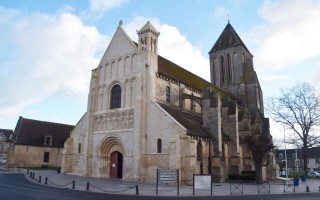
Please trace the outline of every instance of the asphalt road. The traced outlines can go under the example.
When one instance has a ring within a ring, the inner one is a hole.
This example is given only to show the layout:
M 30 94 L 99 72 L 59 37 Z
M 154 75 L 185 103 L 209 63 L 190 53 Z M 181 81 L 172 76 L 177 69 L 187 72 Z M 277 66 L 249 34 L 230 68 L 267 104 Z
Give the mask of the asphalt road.
M 123 195 L 108 194 L 102 193 L 87 192 L 69 189 L 63 189 L 50 187 L 42 185 L 35 184 L 30 182 L 25 178 L 23 174 L 3 173 L 5 174 L 0 174 L 0 200 L 83 200 L 93 199 L 98 200 L 102 199 L 121 200 L 150 200 L 157 199 L 161 200 L 166 199 L 194 199 L 207 200 L 211 199 L 224 200 L 280 200 L 320 200 L 320 193 L 309 193 L 272 195 L 260 195 L 238 196 L 208 196 L 206 197 L 202 196 L 192 197 L 194 196 L 186 197 L 178 197 L 156 196 Z

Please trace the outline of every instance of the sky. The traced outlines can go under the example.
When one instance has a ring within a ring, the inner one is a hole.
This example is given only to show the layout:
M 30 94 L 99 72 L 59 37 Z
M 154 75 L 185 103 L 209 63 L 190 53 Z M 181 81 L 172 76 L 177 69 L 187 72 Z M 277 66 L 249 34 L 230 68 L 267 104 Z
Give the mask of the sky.
M 133 41 L 138 41 L 136 32 L 149 20 L 160 33 L 159 40 L 159 54 L 210 82 L 208 53 L 229 21 L 254 57 L 254 68 L 258 76 L 263 91 L 265 104 L 267 97 L 278 95 L 281 88 L 288 88 L 300 82 L 308 82 L 318 87 L 320 76 L 320 0 L 181 0 L 57 0 L 53 1 L 25 0 L 0 0 L 0 129 L 14 129 L 19 116 L 32 119 L 75 125 L 86 111 L 91 70 L 97 67 L 120 21 L 123 20 L 123 27 Z M 271 134 L 275 137 L 283 137 L 277 125 L 271 122 Z

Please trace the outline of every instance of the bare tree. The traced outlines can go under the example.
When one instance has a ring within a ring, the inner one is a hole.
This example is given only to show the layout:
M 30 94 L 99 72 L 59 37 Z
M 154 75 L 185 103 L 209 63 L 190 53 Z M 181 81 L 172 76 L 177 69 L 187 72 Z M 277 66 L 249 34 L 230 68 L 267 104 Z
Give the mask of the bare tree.
M 304 170 L 307 170 L 308 149 L 313 146 L 319 145 L 320 140 L 320 136 L 313 133 L 313 129 L 319 127 L 320 123 L 320 99 L 318 91 L 316 88 L 308 83 L 299 83 L 291 88 L 285 90 L 281 89 L 281 95 L 278 97 L 272 97 L 267 100 L 266 110 L 270 115 L 273 120 L 284 125 L 286 129 L 292 130 L 297 136 L 298 140 L 301 145 L 303 154 L 304 166 Z
M 245 135 L 244 141 L 246 145 L 250 151 L 255 164 L 255 181 L 260 184 L 263 180 L 262 175 L 262 167 L 265 160 L 267 161 L 266 164 L 269 161 L 268 152 L 274 148 L 272 137 L 270 134 L 269 125 L 269 119 L 264 117 L 262 113 L 259 118 L 260 119 L 257 119 L 255 123 L 250 129 L 251 134 L 246 136 Z

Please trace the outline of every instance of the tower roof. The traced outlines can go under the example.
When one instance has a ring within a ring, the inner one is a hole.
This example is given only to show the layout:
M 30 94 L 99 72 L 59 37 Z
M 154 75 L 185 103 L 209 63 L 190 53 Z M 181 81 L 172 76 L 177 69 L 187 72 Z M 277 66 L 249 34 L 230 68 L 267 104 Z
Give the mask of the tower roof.
M 228 48 L 237 46 L 241 45 L 242 46 L 251 54 L 243 42 L 234 29 L 230 23 L 228 21 L 228 23 L 221 34 L 216 42 L 212 48 L 209 52 L 209 54 L 215 52 L 220 51 L 218 50 L 223 50 Z
M 138 32 L 139 33 L 143 32 L 147 30 L 150 30 L 154 32 L 155 33 L 157 33 L 157 31 L 151 23 L 149 20 Z
M 138 31 L 137 32 L 139 36 L 142 34 L 148 33 L 150 32 L 157 36 L 159 36 L 160 33 L 154 28 L 150 21 L 149 21 Z

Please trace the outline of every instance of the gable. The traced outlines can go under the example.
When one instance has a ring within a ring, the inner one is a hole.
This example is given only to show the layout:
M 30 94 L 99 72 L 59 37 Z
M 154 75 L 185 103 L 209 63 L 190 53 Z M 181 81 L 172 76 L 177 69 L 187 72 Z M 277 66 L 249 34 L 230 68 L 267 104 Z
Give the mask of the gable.
M 121 57 L 125 55 L 130 55 L 137 51 L 137 46 L 129 37 L 121 26 L 118 26 L 118 27 L 106 50 L 103 56 L 99 65 L 105 65 L 106 63 L 119 57 Z

